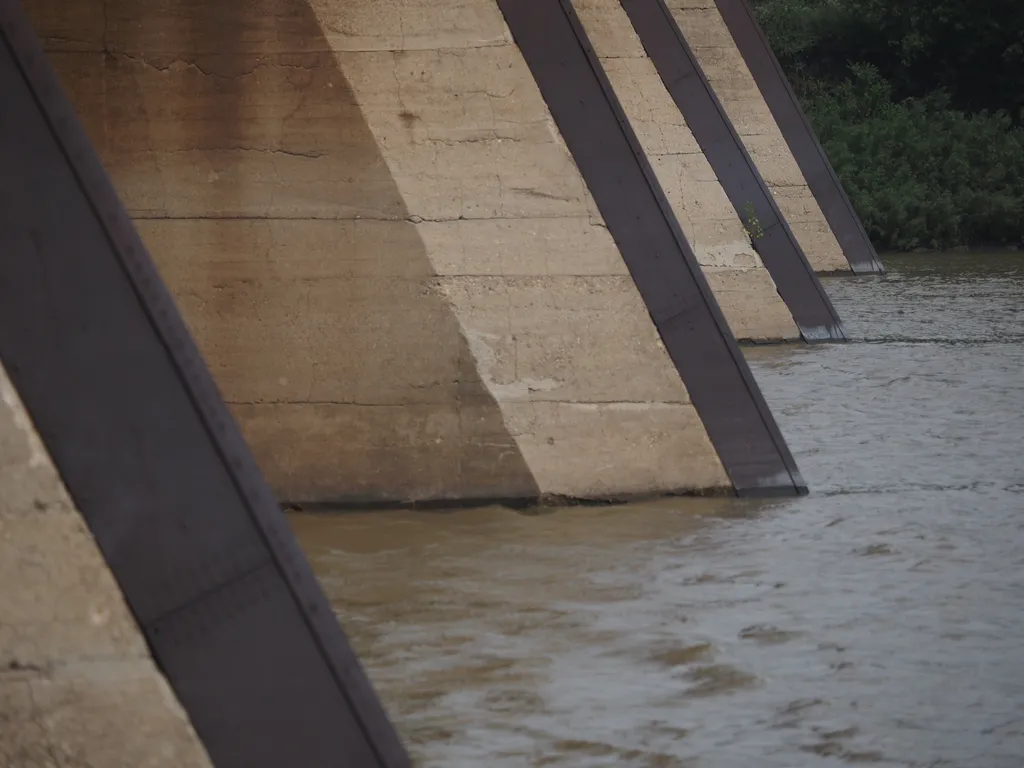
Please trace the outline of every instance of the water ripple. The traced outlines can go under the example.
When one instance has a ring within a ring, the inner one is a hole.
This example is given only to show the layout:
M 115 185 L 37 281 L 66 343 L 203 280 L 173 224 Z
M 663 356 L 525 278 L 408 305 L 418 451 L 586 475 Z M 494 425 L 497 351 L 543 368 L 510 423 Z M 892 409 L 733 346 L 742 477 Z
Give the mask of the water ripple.
M 297 532 L 419 766 L 441 767 L 610 766 L 713 768 L 791 768 L 850 765 L 1021 768 L 1024 742 L 1024 464 L 1024 258 L 963 255 L 889 259 L 887 277 L 829 280 L 827 286 L 853 335 L 867 344 L 750 349 L 751 362 L 813 493 L 798 500 L 676 499 L 626 508 L 571 509 L 529 518 L 505 509 L 458 511 L 444 516 L 408 513 L 293 518 Z

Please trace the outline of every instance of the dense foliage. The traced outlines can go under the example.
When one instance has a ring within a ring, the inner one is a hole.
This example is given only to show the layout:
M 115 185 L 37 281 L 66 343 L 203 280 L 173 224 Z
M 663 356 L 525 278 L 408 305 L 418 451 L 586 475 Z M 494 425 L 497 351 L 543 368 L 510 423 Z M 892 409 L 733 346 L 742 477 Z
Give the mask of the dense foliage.
M 1020 243 L 1024 237 L 1024 2 L 1018 0 L 759 0 L 755 3 L 760 21 L 868 231 L 879 248 L 903 248 Z

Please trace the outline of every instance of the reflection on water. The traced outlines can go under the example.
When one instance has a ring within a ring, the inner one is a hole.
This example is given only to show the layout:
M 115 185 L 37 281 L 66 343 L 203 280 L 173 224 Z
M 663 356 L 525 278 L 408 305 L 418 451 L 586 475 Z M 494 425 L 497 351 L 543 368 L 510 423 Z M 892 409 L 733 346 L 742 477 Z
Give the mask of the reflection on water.
M 751 349 L 749 357 L 813 492 L 796 500 L 678 499 L 631 507 L 558 510 L 530 516 L 498 508 L 446 513 L 398 513 L 294 518 L 295 528 L 398 727 L 421 766 L 697 766 L 701 768 L 792 768 L 857 764 L 967 768 L 1020 768 L 1024 761 L 1024 347 L 1024 255 L 889 257 L 886 277 L 825 281 L 855 341 L 845 345 Z

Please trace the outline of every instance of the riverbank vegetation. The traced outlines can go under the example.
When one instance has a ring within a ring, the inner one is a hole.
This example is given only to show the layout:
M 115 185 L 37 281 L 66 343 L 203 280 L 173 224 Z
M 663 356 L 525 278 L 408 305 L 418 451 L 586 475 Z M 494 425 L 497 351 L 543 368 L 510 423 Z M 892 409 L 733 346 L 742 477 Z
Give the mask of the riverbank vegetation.
M 946 248 L 961 245 L 1016 245 L 1024 241 L 1024 2 L 1017 0 L 777 0 L 755 0 L 757 15 L 871 238 L 880 249 Z

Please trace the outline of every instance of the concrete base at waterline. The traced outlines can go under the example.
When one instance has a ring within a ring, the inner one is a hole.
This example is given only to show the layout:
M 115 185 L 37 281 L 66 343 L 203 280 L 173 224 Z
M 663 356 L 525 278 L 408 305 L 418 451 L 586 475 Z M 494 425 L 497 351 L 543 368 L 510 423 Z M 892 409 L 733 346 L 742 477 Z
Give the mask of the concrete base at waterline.
M 389 502 L 561 496 L 587 498 L 729 489 L 729 480 L 643 302 L 494 0 L 278 0 L 255 7 L 242 1 L 133 4 L 124 0 L 31 0 L 27 4 L 67 89 L 278 497 L 293 502 Z M 763 268 L 744 242 L 735 216 L 718 217 L 715 181 L 695 156 L 672 157 L 678 146 L 647 147 L 676 198 L 717 295 L 738 336 L 763 340 L 797 335 Z M 701 181 L 699 197 L 682 199 L 690 181 Z

